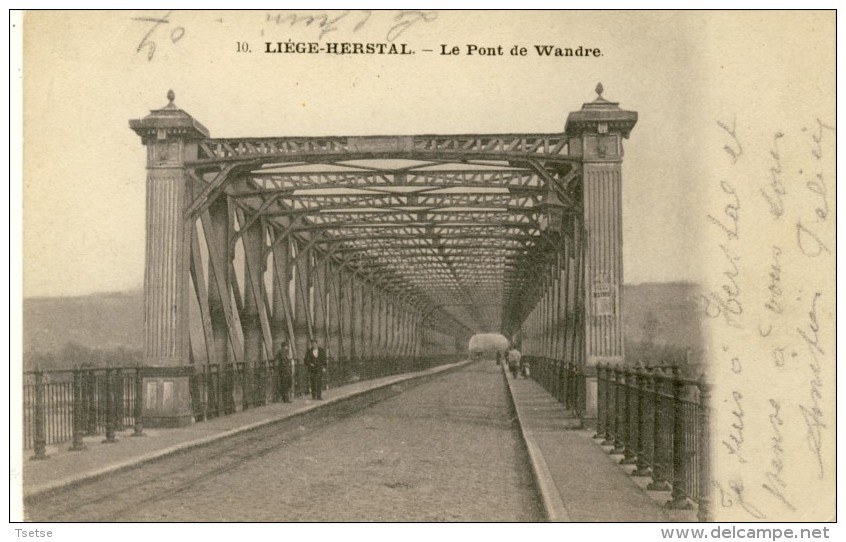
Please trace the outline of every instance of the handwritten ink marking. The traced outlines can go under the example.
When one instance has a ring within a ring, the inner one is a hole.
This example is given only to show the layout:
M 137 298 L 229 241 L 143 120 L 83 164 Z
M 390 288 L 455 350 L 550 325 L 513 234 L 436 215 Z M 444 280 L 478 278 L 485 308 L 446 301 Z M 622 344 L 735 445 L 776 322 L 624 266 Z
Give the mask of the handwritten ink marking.
M 700 295 L 704 303 L 704 313 L 710 318 L 717 318 L 722 316 L 729 326 L 740 328 L 740 316 L 744 313 L 740 297 L 741 291 L 737 279 L 740 273 L 737 263 L 741 258 L 733 254 L 726 244 L 720 244 L 720 248 L 730 268 L 723 272 L 727 280 L 721 287 L 726 297 L 716 291 L 711 291 L 708 297 Z
M 770 266 L 768 291 L 769 293 L 769 299 L 764 305 L 766 309 L 776 314 L 782 314 L 783 310 L 781 303 L 783 292 L 781 288 L 781 268 L 780 257 L 783 250 L 778 246 L 772 245 L 772 262 Z
M 812 139 L 815 145 L 811 152 L 815 159 L 819 161 L 822 159 L 823 155 L 822 144 L 824 133 L 824 131 L 836 132 L 836 128 L 823 122 L 818 118 L 816 118 L 817 130 L 816 134 L 812 135 Z
M 274 15 L 267 14 L 266 22 L 273 22 L 278 25 L 289 23 L 290 27 L 301 24 L 306 26 L 310 26 L 316 22 L 319 30 L 318 39 L 322 39 L 325 35 L 339 30 L 339 23 L 349 17 L 353 11 L 345 10 L 336 16 L 332 17 L 327 13 Z M 359 31 L 367 22 L 373 13 L 369 10 L 360 10 L 362 14 L 362 18 L 360 18 L 353 28 L 353 32 Z
M 821 203 L 816 207 L 815 212 L 818 222 L 822 222 L 827 220 L 829 209 L 827 198 L 827 189 L 823 174 L 821 173 L 817 173 L 814 180 L 810 180 L 806 182 L 806 188 L 811 192 L 817 195 L 821 199 Z
M 393 19 L 397 24 L 390 28 L 386 37 L 387 41 L 392 42 L 413 25 L 421 21 L 426 23 L 436 20 L 439 12 L 435 11 L 403 10 Z
M 781 217 L 784 212 L 784 204 L 782 196 L 786 195 L 786 190 L 782 180 L 782 168 L 778 144 L 778 140 L 785 135 L 780 131 L 774 134 L 770 154 L 773 160 L 773 164 L 769 170 L 770 182 L 760 192 L 767 202 L 769 206 L 769 212 L 777 219 Z
M 718 490 L 720 498 L 720 505 L 724 508 L 731 508 L 735 502 L 730 498 L 730 494 L 723 489 L 721 484 L 717 481 L 712 481 L 712 485 Z
M 805 342 L 811 355 L 811 360 L 809 364 L 813 377 L 809 382 L 810 390 L 811 406 L 800 404 L 799 408 L 806 426 L 806 438 L 809 449 L 816 459 L 818 468 L 818 478 L 822 480 L 824 473 L 824 468 L 822 456 L 822 430 L 828 428 L 822 420 L 824 415 L 820 407 L 823 383 L 821 372 L 820 356 L 826 355 L 819 342 L 819 335 L 820 325 L 817 316 L 817 302 L 822 295 L 821 291 L 815 293 L 808 316 L 807 329 L 796 328 L 796 330 Z
M 744 486 L 742 480 L 730 480 L 729 485 L 730 491 L 726 491 L 719 482 L 713 481 L 714 487 L 719 491 L 721 506 L 728 508 L 733 507 L 736 501 L 745 511 L 757 519 L 763 519 L 767 517 L 760 509 L 745 500 L 744 493 Z
M 822 293 L 818 291 L 814 293 L 811 309 L 808 314 L 809 320 L 808 326 L 810 331 L 810 335 L 798 327 L 797 331 L 804 340 L 814 354 L 825 355 L 824 351 L 819 344 L 819 336 L 818 334 L 820 327 L 817 317 L 816 309 L 817 301 L 821 297 Z
M 772 257 L 772 261 L 770 265 L 768 292 L 768 300 L 764 303 L 764 307 L 770 312 L 776 315 L 781 315 L 783 311 L 782 303 L 783 293 L 781 286 L 781 271 L 782 271 L 780 258 L 782 253 L 782 248 L 774 244 L 771 248 Z M 773 360 L 776 367 L 783 367 L 785 362 L 784 355 L 785 346 L 772 348 Z M 771 323 L 758 325 L 759 335 L 766 338 L 771 336 L 773 327 Z
M 769 419 L 772 435 L 770 439 L 771 445 L 772 456 L 770 460 L 770 468 L 766 471 L 765 476 L 767 481 L 761 485 L 762 487 L 781 502 L 785 506 L 792 511 L 797 510 L 794 506 L 785 496 L 784 491 L 787 487 L 787 482 L 782 478 L 782 473 L 785 467 L 784 458 L 784 450 L 783 446 L 784 438 L 782 434 L 781 427 L 784 423 L 781 417 L 781 406 L 780 402 L 770 397 L 769 402 L 771 409 Z
M 734 240 L 738 239 L 739 229 L 739 219 L 740 201 L 735 189 L 729 182 L 724 181 L 719 184 L 724 193 L 733 196 L 733 202 L 726 205 L 723 210 L 723 214 L 728 218 L 728 222 L 724 223 L 719 219 L 710 214 L 707 217 L 711 222 L 719 227 L 726 235 L 728 240 Z
M 742 373 L 742 365 L 738 357 L 732 357 L 731 362 L 731 369 L 733 373 L 738 374 Z M 726 345 L 722 345 L 722 351 L 728 353 L 730 348 Z
M 173 10 L 166 13 L 162 18 L 133 18 L 132 20 L 143 22 L 149 22 L 153 24 L 140 42 L 135 53 L 139 53 L 143 48 L 147 47 L 147 60 L 151 61 L 155 54 L 157 46 L 155 41 L 152 41 L 150 38 L 160 25 L 166 24 L 170 24 L 169 18 Z M 183 38 L 185 34 L 185 30 L 182 26 L 173 28 L 170 33 L 170 41 L 175 44 Z
M 731 413 L 735 421 L 731 424 L 731 428 L 729 432 L 728 439 L 722 441 L 723 445 L 727 448 L 729 454 L 736 456 L 740 463 L 748 463 L 742 453 L 742 448 L 745 441 L 744 432 L 744 423 L 745 413 L 741 403 L 743 396 L 741 392 L 737 391 L 733 391 L 732 396 L 734 403 L 734 407 Z
M 827 188 L 824 177 L 822 172 L 817 172 L 814 179 L 808 181 L 804 184 L 808 190 L 817 195 L 821 201 L 816 208 L 815 212 L 818 222 L 826 221 L 829 213 L 829 207 L 827 197 Z M 823 143 L 824 130 L 829 130 L 834 131 L 834 128 L 824 123 L 817 118 L 817 132 L 811 136 L 813 142 L 811 152 L 816 161 L 821 161 L 823 157 Z
M 779 368 L 784 366 L 786 362 L 786 354 L 787 346 L 782 346 L 780 347 L 775 347 L 772 349 L 773 361 L 774 365 Z M 795 351 L 791 349 L 790 352 L 790 357 L 794 359 L 799 356 Z
M 357 32 L 367 26 L 374 14 L 371 10 L 345 10 L 338 14 L 332 14 L 323 12 L 307 13 L 266 14 L 266 22 L 280 25 L 314 27 L 318 29 L 318 40 L 333 32 L 338 32 L 351 28 L 352 32 Z M 400 10 L 391 18 L 391 24 L 386 33 L 386 41 L 392 42 L 409 29 L 419 23 L 428 23 L 437 19 L 438 11 Z
M 724 151 L 728 154 L 733 164 L 735 164 L 743 152 L 742 146 L 737 136 L 736 129 L 736 118 L 733 118 L 730 128 L 726 123 L 717 120 L 717 125 L 727 133 L 730 135 L 733 140 L 733 144 L 727 144 L 723 147 Z
M 824 253 L 830 254 L 830 251 L 817 234 L 812 231 L 804 225 L 801 220 L 796 223 L 796 238 L 797 244 L 801 252 L 806 256 L 814 259 Z

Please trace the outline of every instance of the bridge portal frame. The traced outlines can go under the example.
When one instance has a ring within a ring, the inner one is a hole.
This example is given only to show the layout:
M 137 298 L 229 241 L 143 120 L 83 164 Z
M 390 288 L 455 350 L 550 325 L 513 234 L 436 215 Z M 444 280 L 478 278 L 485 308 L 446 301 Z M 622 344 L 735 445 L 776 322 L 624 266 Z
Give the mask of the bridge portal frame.
M 623 358 L 622 321 L 622 143 L 637 122 L 637 114 L 604 99 L 599 84 L 596 99 L 569 115 L 563 134 L 528 134 L 247 138 L 213 139 L 203 125 L 175 105 L 172 91 L 167 106 L 129 124 L 147 148 L 147 199 L 145 272 L 144 423 L 149 426 L 179 426 L 192 422 L 188 380 L 198 348 L 190 338 L 189 309 L 192 290 L 202 325 L 205 360 L 209 363 L 251 363 L 272 358 L 283 342 L 298 361 L 309 338 L 320 337 L 333 356 L 357 358 L 391 355 L 419 355 L 439 349 L 454 350 L 474 331 L 466 322 L 482 313 L 473 296 L 500 295 L 502 332 L 522 345 L 523 352 L 580 364 L 586 373 L 587 418 L 596 417 L 596 363 L 620 363 Z M 300 164 L 349 164 L 354 160 L 417 161 L 425 167 L 407 167 L 285 171 Z M 497 255 L 474 275 L 480 286 L 472 290 L 459 280 L 486 251 Z M 396 187 L 471 187 L 471 193 L 396 192 Z M 448 287 L 459 299 L 431 297 L 432 288 Z M 326 186 L 355 190 L 349 194 L 319 194 Z M 425 247 L 413 241 L 416 231 L 435 241 Z M 499 239 L 483 228 L 509 228 Z M 426 218 L 415 222 L 415 207 L 426 208 Z M 436 166 L 443 163 L 468 164 L 452 171 Z M 232 259 L 238 248 L 244 265 L 237 270 Z M 393 228 L 394 233 L 378 237 L 375 227 Z M 411 271 L 397 266 L 404 261 L 418 261 Z M 364 224 L 362 208 L 373 211 Z M 374 240 L 391 246 L 374 250 Z M 506 209 L 506 215 L 491 213 L 490 208 Z M 504 285 L 498 292 L 492 284 L 499 278 Z M 506 249 L 491 249 L 496 238 Z M 332 219 L 308 220 L 318 213 Z

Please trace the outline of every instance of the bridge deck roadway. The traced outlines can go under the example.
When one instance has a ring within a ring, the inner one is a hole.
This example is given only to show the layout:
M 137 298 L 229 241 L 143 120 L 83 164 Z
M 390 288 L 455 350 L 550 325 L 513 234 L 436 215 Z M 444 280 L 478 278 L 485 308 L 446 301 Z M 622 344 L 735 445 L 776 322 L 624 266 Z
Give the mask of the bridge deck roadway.
M 670 517 L 597 446 L 585 430 L 572 430 L 564 412 L 534 381 L 518 380 L 505 385 L 503 375 L 491 360 L 426 371 L 426 376 L 385 378 L 325 392 L 327 401 L 272 405 L 176 430 L 150 430 L 147 438 L 131 438 L 127 431 L 115 445 L 88 440 L 89 450 L 78 453 L 56 450 L 47 461 L 25 461 L 26 519 L 36 521 L 539 521 L 546 517 L 532 470 L 546 472 L 546 490 L 552 487 L 565 511 L 553 519 L 568 521 L 661 521 L 686 518 Z M 509 394 L 521 412 L 522 432 L 530 437 L 535 454 L 528 454 Z

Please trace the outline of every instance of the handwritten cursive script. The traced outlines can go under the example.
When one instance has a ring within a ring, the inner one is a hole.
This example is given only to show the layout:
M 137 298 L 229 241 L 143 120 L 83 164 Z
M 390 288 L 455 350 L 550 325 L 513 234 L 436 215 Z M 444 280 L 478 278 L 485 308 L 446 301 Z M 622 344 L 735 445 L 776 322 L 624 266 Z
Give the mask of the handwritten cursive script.
M 769 169 L 769 182 L 760 192 L 768 204 L 770 214 L 779 219 L 784 214 L 784 202 L 783 198 L 787 193 L 784 183 L 782 179 L 783 171 L 781 161 L 781 154 L 778 146 L 779 140 L 785 136 L 780 130 L 773 135 L 772 146 L 770 153 L 772 160 L 772 164 Z
M 387 28 L 385 40 L 392 42 L 412 27 L 416 25 L 434 22 L 438 17 L 438 12 L 431 10 L 400 10 L 396 12 L 390 12 L 392 16 L 387 24 L 377 21 L 384 12 L 375 13 L 370 10 L 345 10 L 340 12 L 315 12 L 266 14 L 266 22 L 278 25 L 286 25 L 290 27 L 312 27 L 317 30 L 317 38 L 321 39 L 330 33 L 348 31 L 355 33 L 368 26 L 380 25 Z M 371 22 L 375 18 L 377 22 Z
M 734 403 L 731 413 L 734 420 L 729 433 L 728 438 L 722 441 L 723 445 L 728 449 L 729 454 L 737 457 L 738 462 L 742 463 L 746 463 L 747 461 L 742 452 L 745 439 L 744 434 L 745 422 L 745 413 L 742 405 L 743 395 L 740 391 L 733 391 L 732 396 Z
M 815 459 L 818 470 L 818 478 L 822 478 L 824 474 L 824 467 L 822 453 L 822 431 L 827 427 L 823 421 L 824 415 L 821 406 L 823 382 L 821 375 L 821 366 L 820 357 L 826 355 L 819 341 L 819 333 L 820 327 L 817 315 L 817 303 L 821 296 L 821 292 L 815 292 L 810 310 L 808 314 L 808 319 L 803 328 L 797 328 L 798 333 L 807 345 L 811 360 L 808 365 L 811 370 L 812 377 L 809 381 L 810 405 L 800 404 L 799 408 L 806 426 L 806 438 L 808 447 Z
M 792 511 L 796 510 L 795 506 L 788 500 L 784 493 L 787 486 L 782 474 L 785 468 L 784 436 L 782 432 L 783 420 L 781 416 L 781 403 L 777 399 L 769 398 L 770 410 L 769 419 L 771 431 L 770 443 L 771 457 L 768 468 L 765 474 L 766 480 L 761 487 Z

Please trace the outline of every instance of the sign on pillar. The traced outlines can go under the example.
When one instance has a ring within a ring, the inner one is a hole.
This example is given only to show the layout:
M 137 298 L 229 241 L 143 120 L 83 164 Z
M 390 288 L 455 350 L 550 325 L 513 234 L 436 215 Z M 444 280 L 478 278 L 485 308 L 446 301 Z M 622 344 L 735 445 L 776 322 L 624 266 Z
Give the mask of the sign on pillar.
M 197 158 L 197 142 L 208 137 L 207 129 L 174 104 L 175 94 L 170 90 L 167 96 L 169 103 L 162 109 L 154 110 L 142 119 L 130 120 L 130 126 L 142 139 L 142 143 L 147 147 L 145 283 L 144 287 L 145 317 L 144 367 L 141 372 L 142 382 L 143 425 L 150 427 L 169 427 L 186 425 L 192 421 L 189 387 L 189 380 L 194 368 L 189 364 L 188 347 L 188 298 L 191 228 L 182 215 L 192 195 L 190 180 L 186 177 L 184 163 Z
M 570 113 L 565 128 L 570 155 L 580 157 L 582 166 L 583 219 L 587 245 L 584 253 L 585 335 L 584 367 L 586 376 L 586 417 L 595 419 L 597 395 L 595 367 L 597 363 L 622 363 L 624 354 L 623 343 L 621 287 L 623 283 L 622 239 L 622 177 L 623 139 L 628 138 L 638 118 L 637 112 L 622 110 L 618 104 L 602 98 L 603 88 L 600 83 L 596 86 L 597 97 L 593 102 L 585 103 L 579 111 Z

